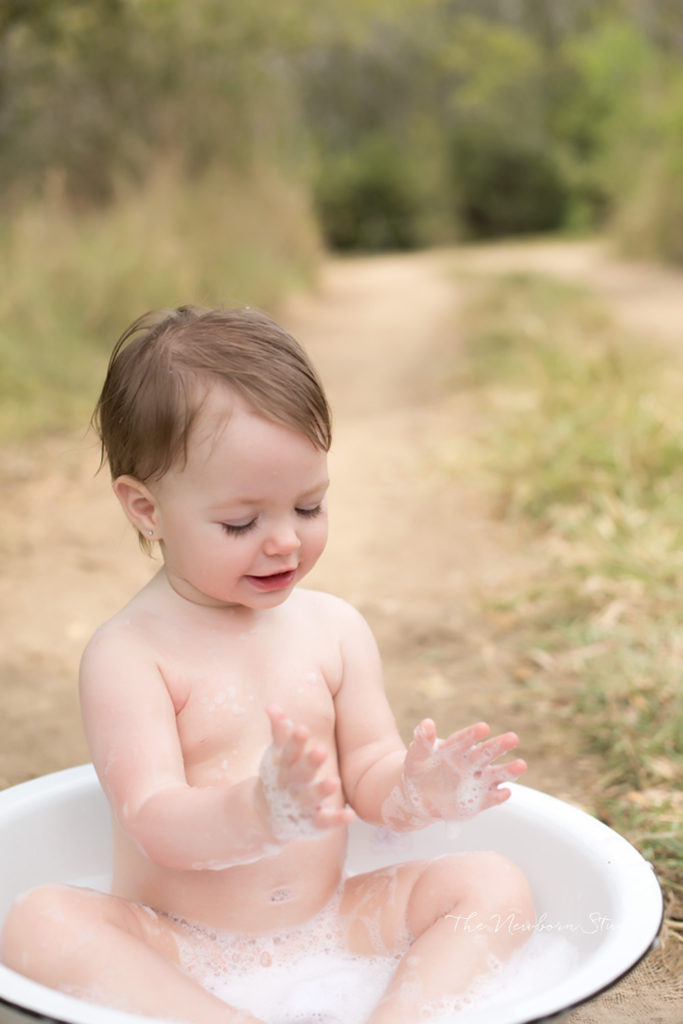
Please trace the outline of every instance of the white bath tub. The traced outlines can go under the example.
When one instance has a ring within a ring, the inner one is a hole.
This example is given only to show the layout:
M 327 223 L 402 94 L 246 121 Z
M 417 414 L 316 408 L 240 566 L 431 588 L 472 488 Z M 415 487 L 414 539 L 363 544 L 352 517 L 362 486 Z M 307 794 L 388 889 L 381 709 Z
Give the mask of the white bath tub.
M 392 862 L 462 850 L 497 850 L 520 864 L 532 884 L 538 915 L 537 929 L 551 935 L 561 933 L 575 948 L 574 964 L 564 977 L 549 980 L 539 976 L 533 991 L 499 1006 L 468 1010 L 466 1024 L 521 1024 L 542 1020 L 587 999 L 614 983 L 643 957 L 655 941 L 661 924 L 662 902 L 659 885 L 649 864 L 620 836 L 590 816 L 561 801 L 520 785 L 512 785 L 512 798 L 499 808 L 487 811 L 464 826 L 456 837 L 449 838 L 443 825 L 436 825 L 396 842 L 377 842 L 376 830 L 361 823 L 353 824 L 348 864 L 352 873 Z M 83 766 L 49 775 L 0 792 L 0 922 L 17 894 L 39 884 L 57 882 L 87 884 L 106 877 L 110 869 L 110 827 L 108 809 L 91 766 Z M 97 1007 L 52 991 L 0 966 L 0 1024 L 26 1024 L 35 1017 L 72 1024 L 139 1024 L 150 1019 Z

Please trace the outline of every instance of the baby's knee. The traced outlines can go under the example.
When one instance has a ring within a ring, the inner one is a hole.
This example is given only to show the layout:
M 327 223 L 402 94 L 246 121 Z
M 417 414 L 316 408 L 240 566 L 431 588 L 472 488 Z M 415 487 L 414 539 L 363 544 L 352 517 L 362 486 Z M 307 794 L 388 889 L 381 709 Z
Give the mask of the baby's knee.
M 492 900 L 511 900 L 525 903 L 531 900 L 531 890 L 525 874 L 515 862 L 503 855 L 493 851 L 488 851 L 471 855 L 474 861 L 473 868 L 483 884 L 482 889 L 489 894 Z
M 501 854 L 491 851 L 471 855 L 469 894 L 462 900 L 476 916 L 476 921 L 490 931 L 505 937 L 505 944 L 512 948 L 526 941 L 532 933 L 535 920 L 534 902 L 530 884 L 525 874 L 517 864 Z
M 491 851 L 474 853 L 447 855 L 431 863 L 421 877 L 412 895 L 426 905 L 438 899 L 440 913 L 468 915 L 482 927 L 505 921 L 505 929 L 523 941 L 533 927 L 534 915 L 533 898 L 528 880 L 517 864 L 500 854 Z
M 50 885 L 35 888 L 17 897 L 10 909 L 4 922 L 0 939 L 0 959 L 8 967 L 27 976 L 35 976 L 37 964 L 44 965 L 61 957 L 68 932 L 76 925 L 79 914 L 79 901 L 77 891 L 66 886 Z
M 515 908 L 521 919 L 526 918 L 532 921 L 534 917 L 534 905 L 530 883 L 522 869 L 515 862 L 500 854 L 491 852 L 482 855 L 483 861 L 483 873 L 486 880 L 486 885 L 491 901 L 503 907 Z

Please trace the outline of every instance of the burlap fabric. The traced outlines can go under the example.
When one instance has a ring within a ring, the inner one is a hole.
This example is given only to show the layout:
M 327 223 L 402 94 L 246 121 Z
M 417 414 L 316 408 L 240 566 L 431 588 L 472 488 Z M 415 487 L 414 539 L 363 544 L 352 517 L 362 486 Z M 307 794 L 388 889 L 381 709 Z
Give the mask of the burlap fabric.
M 646 1024 L 683 1024 L 683 942 L 676 922 L 665 921 L 657 947 L 627 976 L 606 992 L 563 1016 L 561 1020 L 567 1024 Z

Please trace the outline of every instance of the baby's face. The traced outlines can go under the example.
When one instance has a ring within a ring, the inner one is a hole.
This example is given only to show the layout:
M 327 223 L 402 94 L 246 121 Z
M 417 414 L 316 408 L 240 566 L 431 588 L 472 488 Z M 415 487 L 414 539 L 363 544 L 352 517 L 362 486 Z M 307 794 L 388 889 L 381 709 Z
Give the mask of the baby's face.
M 157 529 L 169 581 L 176 591 L 194 603 L 216 606 L 238 605 L 256 609 L 278 606 L 316 562 L 326 545 L 327 519 L 325 499 L 328 483 L 326 455 L 299 432 L 262 418 L 230 390 L 217 386 L 209 391 L 189 438 L 186 464 L 171 469 L 161 480 L 150 486 L 157 505 Z

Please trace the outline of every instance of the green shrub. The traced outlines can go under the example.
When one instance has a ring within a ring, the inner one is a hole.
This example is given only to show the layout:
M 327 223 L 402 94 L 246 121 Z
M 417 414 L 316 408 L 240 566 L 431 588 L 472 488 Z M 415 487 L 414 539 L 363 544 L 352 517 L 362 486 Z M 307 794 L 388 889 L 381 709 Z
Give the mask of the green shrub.
M 468 238 L 482 238 L 547 231 L 561 227 L 565 219 L 568 203 L 568 193 L 551 152 L 531 143 L 520 142 L 476 128 L 469 131 L 459 131 L 454 135 L 451 152 L 452 172 L 460 228 Z
M 336 159 L 328 159 L 322 164 L 315 191 L 317 209 L 323 235 L 330 246 L 339 250 L 381 251 L 412 248 L 418 243 L 417 222 L 418 218 L 417 201 L 408 174 L 399 154 L 380 140 L 370 139 L 354 151 Z
M 576 198 L 577 188 L 601 197 L 603 220 L 624 253 L 635 256 L 683 263 L 683 70 L 680 59 L 633 24 L 612 18 L 597 24 L 591 32 L 567 41 L 561 57 L 571 87 L 554 125 Z

